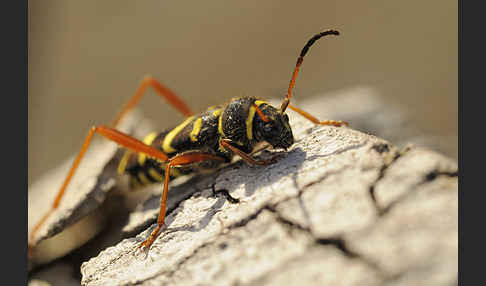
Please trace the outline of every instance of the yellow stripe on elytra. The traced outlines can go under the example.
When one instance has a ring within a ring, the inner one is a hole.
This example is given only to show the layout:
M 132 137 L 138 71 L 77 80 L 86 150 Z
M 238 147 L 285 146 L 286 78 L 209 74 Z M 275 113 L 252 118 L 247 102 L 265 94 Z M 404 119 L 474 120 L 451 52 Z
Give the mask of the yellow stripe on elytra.
M 132 151 L 130 150 L 126 150 L 122 158 L 119 163 L 117 171 L 119 175 L 122 175 L 125 171 L 128 161 L 130 154 L 131 156 Z
M 221 114 L 223 110 L 222 109 L 218 109 L 212 112 L 213 117 L 214 116 L 217 117 Z
M 194 116 L 192 116 L 188 118 L 182 123 L 169 132 L 165 137 L 163 141 L 162 147 L 164 152 L 168 153 L 172 153 L 178 151 L 172 147 L 171 143 L 174 138 L 180 131 L 194 120 Z
M 154 168 L 150 168 L 148 171 L 149 175 L 154 179 L 158 181 L 163 181 L 163 179 L 164 179 L 162 175 L 155 170 Z
M 223 115 L 221 112 L 219 116 L 218 128 L 218 132 L 224 137 L 225 137 L 224 130 L 223 132 L 222 119 Z
M 151 145 L 154 140 L 157 136 L 157 133 L 155 132 L 153 132 L 144 137 L 143 142 L 147 145 Z M 138 156 L 138 162 L 140 166 L 143 166 L 145 162 L 146 158 L 146 155 L 141 153 L 139 153 Z
M 253 139 L 253 130 L 252 132 L 253 120 L 255 115 L 256 109 L 254 105 L 252 104 L 250 107 L 248 115 L 246 121 L 246 129 L 247 137 L 249 140 Z M 261 100 L 257 100 L 253 103 L 257 106 L 261 106 L 260 105 L 265 103 L 266 104 L 267 102 Z
M 199 133 L 201 129 L 202 123 L 202 118 L 198 118 L 194 123 L 193 125 L 193 129 L 190 133 L 190 137 L 191 141 L 195 142 L 197 141 L 197 137 L 196 137 Z
M 252 130 L 253 120 L 256 110 L 255 106 L 251 105 L 249 111 L 246 121 L 246 129 L 247 137 L 250 141 L 253 137 L 252 138 L 253 133 Z
M 253 103 L 255 103 L 255 105 L 260 106 L 262 104 L 268 104 L 268 102 L 261 100 L 257 100 Z

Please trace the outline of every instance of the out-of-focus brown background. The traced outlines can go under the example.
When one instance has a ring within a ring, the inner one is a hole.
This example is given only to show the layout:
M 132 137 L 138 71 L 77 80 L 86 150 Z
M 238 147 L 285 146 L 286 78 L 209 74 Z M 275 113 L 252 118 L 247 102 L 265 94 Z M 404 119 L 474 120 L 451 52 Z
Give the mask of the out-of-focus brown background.
M 343 35 L 322 40 L 313 47 L 304 62 L 296 87 L 296 96 L 302 98 L 328 91 L 357 86 L 368 86 L 376 89 L 387 102 L 404 105 L 417 127 L 430 135 L 447 140 L 446 154 L 457 159 L 458 83 L 457 1 L 448 0 L 412 1 L 277 1 L 175 1 L 171 0 L 119 1 L 74 1 L 46 0 L 29 2 L 29 32 L 28 175 L 29 183 L 79 150 L 88 129 L 94 124 L 108 124 L 124 102 L 132 95 L 144 74 L 151 74 L 182 96 L 197 111 L 211 105 L 221 103 L 235 96 L 254 95 L 265 97 L 282 96 L 285 92 L 298 54 L 305 43 L 313 34 L 328 28 L 338 29 Z M 162 129 L 178 122 L 182 118 L 154 95 L 147 95 L 141 107 Z

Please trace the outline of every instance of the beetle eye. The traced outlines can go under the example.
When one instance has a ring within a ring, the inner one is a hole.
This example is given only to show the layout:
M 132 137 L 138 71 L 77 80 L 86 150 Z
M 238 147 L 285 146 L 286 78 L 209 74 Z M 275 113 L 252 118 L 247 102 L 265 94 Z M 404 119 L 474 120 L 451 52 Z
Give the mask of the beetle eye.
M 273 126 L 271 123 L 266 123 L 263 127 L 264 132 L 270 132 L 272 130 Z

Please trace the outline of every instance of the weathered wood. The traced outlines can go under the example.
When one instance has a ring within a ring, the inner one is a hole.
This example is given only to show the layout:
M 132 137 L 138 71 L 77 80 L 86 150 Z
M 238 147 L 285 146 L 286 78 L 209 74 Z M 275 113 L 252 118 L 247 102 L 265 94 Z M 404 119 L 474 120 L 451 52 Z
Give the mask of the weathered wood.
M 147 237 L 152 228 L 146 229 L 156 218 L 161 187 L 156 185 L 146 189 L 152 195 L 135 209 L 124 228 L 125 232 L 138 235 L 115 244 L 82 265 L 82 285 L 178 284 L 243 284 L 274 285 L 303 283 L 307 285 L 377 285 L 381 284 L 446 285 L 455 283 L 457 276 L 457 166 L 455 162 L 430 150 L 415 147 L 403 148 L 404 143 L 423 136 L 407 123 L 405 113 L 387 106 L 369 89 L 350 89 L 328 98 L 316 98 L 296 104 L 323 119 L 349 120 L 351 128 L 318 127 L 288 111 L 297 143 L 274 164 L 264 167 L 250 167 L 239 161 L 212 175 L 191 179 L 185 183 L 174 183 L 169 192 L 169 213 L 166 221 L 168 226 L 147 253 L 135 253 L 136 246 Z M 393 140 L 401 146 L 352 129 L 358 129 Z M 96 238 L 104 247 L 112 245 L 105 236 Z M 239 203 L 232 202 L 231 198 L 239 198 Z M 268 151 L 260 156 L 270 156 Z
M 235 164 L 218 173 L 211 182 L 178 205 L 167 217 L 167 227 L 148 252 L 137 252 L 136 248 L 149 234 L 153 226 L 134 237 L 126 239 L 102 252 L 82 265 L 82 285 L 130 285 L 134 284 L 151 285 L 171 284 L 184 285 L 229 285 L 233 284 L 290 285 L 303 282 L 307 285 L 377 285 L 381 284 L 446 285 L 455 283 L 457 278 L 457 166 L 453 161 L 432 151 L 413 147 L 399 150 L 387 141 L 347 128 L 315 126 L 293 115 L 290 119 L 295 131 L 296 143 L 288 153 L 283 153 L 278 163 L 263 167 L 251 167 L 241 163 Z M 238 199 L 237 203 L 228 201 L 228 196 Z
M 105 225 L 105 217 L 108 213 L 99 208 L 105 201 L 108 195 L 113 192 L 117 183 L 116 164 L 117 160 L 114 156 L 117 150 L 117 144 L 96 136 L 82 161 L 65 194 L 57 210 L 53 213 L 39 230 L 33 242 L 39 244 L 32 250 L 30 262 L 34 265 L 46 263 L 69 252 L 83 244 L 100 232 Z M 74 156 L 67 160 L 59 167 L 50 171 L 29 187 L 28 204 L 28 229 L 29 237 L 33 227 L 48 210 L 54 201 L 56 195 L 74 160 Z M 151 123 L 142 117 L 139 112 L 135 111 L 131 115 L 126 117 L 120 125 L 120 130 L 140 136 L 152 129 Z

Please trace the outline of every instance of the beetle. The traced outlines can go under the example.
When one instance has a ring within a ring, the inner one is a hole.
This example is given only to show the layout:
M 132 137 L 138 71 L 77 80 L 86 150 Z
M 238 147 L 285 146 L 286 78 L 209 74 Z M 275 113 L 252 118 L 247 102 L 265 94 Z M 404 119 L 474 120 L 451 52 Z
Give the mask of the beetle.
M 322 125 L 347 126 L 348 122 L 331 120 L 321 121 L 305 111 L 290 104 L 293 88 L 305 55 L 313 44 L 321 38 L 330 35 L 338 36 L 339 32 L 331 29 L 319 33 L 310 38 L 301 51 L 291 77 L 287 93 L 280 107 L 275 107 L 265 100 L 254 97 L 244 97 L 234 98 L 226 104 L 209 107 L 206 111 L 195 115 L 184 101 L 168 88 L 152 77 L 145 77 L 130 100 L 125 104 L 117 115 L 111 127 L 103 125 L 93 126 L 89 131 L 79 152 L 61 186 L 51 207 L 33 228 L 29 238 L 29 249 L 35 246 L 33 242 L 38 229 L 59 205 L 67 188 L 95 134 L 99 134 L 126 149 L 118 165 L 118 173 L 130 175 L 130 187 L 135 189 L 146 184 L 163 183 L 163 188 L 156 228 L 151 233 L 138 247 L 148 249 L 158 236 L 164 224 L 169 180 L 173 178 L 191 173 L 217 169 L 221 164 L 231 162 L 233 156 L 237 155 L 250 165 L 265 165 L 277 162 L 276 156 L 265 160 L 256 160 L 252 155 L 257 143 L 264 142 L 275 149 L 282 148 L 286 150 L 293 145 L 294 140 L 286 109 L 290 108 L 314 123 Z M 179 125 L 161 132 L 152 132 L 140 140 L 119 131 L 116 128 L 121 119 L 138 104 L 148 87 L 152 87 L 162 97 L 187 118 Z

